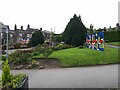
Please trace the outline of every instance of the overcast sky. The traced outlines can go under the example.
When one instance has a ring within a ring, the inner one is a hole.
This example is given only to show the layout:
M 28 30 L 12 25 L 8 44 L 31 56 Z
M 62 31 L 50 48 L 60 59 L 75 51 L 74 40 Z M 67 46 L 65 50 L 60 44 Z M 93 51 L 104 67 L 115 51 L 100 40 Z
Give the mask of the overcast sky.
M 46 30 L 51 31 L 51 27 L 53 31 L 54 28 L 55 29 L 55 33 L 59 33 L 63 32 L 65 28 L 71 17 L 73 17 L 74 14 L 81 15 L 81 18 L 85 26 L 88 27 L 92 24 L 94 25 L 94 28 L 100 28 L 107 27 L 107 28 L 110 26 L 114 27 L 118 21 L 118 1 L 120 0 L 0 0 L 0 22 L 4 23 L 5 25 L 9 25 L 10 29 L 13 29 L 15 24 L 17 24 L 17 26 L 19 29 L 22 24 L 24 29 L 26 29 L 28 23 L 30 26 L 32 28 L 41 28 L 42 26 L 43 30 Z

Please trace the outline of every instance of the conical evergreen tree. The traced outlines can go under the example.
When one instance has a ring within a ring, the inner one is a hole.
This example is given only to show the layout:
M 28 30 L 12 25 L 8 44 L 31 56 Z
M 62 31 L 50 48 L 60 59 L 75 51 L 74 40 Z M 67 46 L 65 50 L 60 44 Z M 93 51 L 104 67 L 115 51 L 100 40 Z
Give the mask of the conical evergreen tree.
M 32 37 L 29 43 L 28 44 L 29 47 L 33 47 L 38 45 L 39 44 L 43 44 L 44 42 L 44 37 L 41 31 L 36 31 L 38 32 L 33 33 Z
M 73 17 L 74 18 L 71 18 L 68 24 L 65 29 L 65 30 L 62 35 L 63 35 L 63 39 L 66 44 L 75 45 L 76 46 L 83 45 L 85 43 L 87 30 L 86 29 L 86 28 L 82 22 L 81 19 L 81 17 L 76 15 L 75 13 Z

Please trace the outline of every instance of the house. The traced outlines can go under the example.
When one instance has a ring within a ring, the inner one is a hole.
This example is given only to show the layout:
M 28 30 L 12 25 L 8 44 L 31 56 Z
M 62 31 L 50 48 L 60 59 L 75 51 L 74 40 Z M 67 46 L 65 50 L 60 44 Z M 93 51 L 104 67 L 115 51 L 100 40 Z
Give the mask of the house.
M 41 31 L 42 32 L 44 36 L 46 41 L 50 41 L 50 35 L 52 33 L 46 30 L 42 31 L 42 28 L 38 29 L 32 28 L 31 29 L 29 24 L 28 24 L 26 29 L 24 30 L 22 25 L 19 30 L 19 27 L 18 29 L 16 24 L 15 23 L 14 30 L 9 29 L 9 26 L 8 25 L 4 25 L 4 24 L 0 22 L 0 34 L 1 46 L 4 46 L 6 43 L 7 38 L 6 37 L 6 30 L 8 30 L 8 42 L 9 48 L 13 47 L 14 44 L 18 43 L 25 44 L 29 42 L 32 37 L 32 34 L 37 31 Z

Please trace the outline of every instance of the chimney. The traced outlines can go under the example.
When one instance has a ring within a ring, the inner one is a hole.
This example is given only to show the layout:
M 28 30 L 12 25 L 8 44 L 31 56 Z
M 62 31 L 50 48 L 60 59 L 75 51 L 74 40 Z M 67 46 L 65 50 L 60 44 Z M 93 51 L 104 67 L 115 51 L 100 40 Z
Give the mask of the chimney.
M 21 30 L 23 30 L 23 26 L 21 26 Z
M 42 28 L 40 28 L 40 31 L 42 31 Z
M 15 23 L 14 30 L 17 30 L 17 25 Z
M 31 28 L 30 27 L 29 23 L 27 26 L 27 29 Z

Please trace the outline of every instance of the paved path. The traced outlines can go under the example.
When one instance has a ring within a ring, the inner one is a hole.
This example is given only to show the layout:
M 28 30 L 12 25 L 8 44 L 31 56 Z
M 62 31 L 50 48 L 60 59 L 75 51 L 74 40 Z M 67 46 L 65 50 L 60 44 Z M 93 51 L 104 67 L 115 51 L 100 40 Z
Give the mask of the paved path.
M 117 88 L 118 86 L 118 65 L 108 65 L 104 66 L 96 66 L 88 67 L 72 68 L 67 68 L 51 69 L 35 70 L 22 70 L 12 71 L 12 73 L 16 73 L 14 74 L 21 73 L 25 73 L 29 75 L 29 87 L 32 88 Z
M 113 48 L 120 48 L 120 46 L 110 45 L 106 45 Z
M 29 50 L 33 48 L 26 48 L 24 49 L 18 49 L 8 50 L 8 54 L 10 54 L 16 51 L 17 50 Z M 6 50 L 5 51 L 6 53 Z

